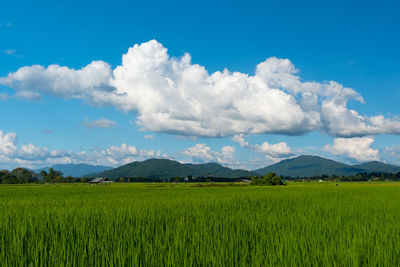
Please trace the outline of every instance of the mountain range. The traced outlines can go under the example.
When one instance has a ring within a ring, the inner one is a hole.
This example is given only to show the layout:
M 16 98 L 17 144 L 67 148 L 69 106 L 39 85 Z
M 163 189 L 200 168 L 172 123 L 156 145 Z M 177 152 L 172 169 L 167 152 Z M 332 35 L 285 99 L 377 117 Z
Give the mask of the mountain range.
M 63 174 L 65 176 L 80 177 L 88 175 L 88 174 L 101 172 L 112 169 L 112 167 L 96 165 L 80 164 L 57 164 L 55 165 L 34 170 L 34 172 L 39 173 L 39 172 L 44 170 L 44 171 L 48 172 L 50 168 L 53 168 L 54 170 L 61 171 Z
M 400 167 L 377 162 L 370 162 L 357 165 L 350 165 L 342 163 L 316 156 L 303 155 L 295 158 L 283 160 L 277 163 L 254 171 L 259 174 L 263 175 L 270 172 L 274 172 L 279 175 L 283 176 L 298 177 L 306 177 L 324 175 L 353 175 L 365 172 L 396 172 L 400 171 Z
M 218 177 L 231 178 L 244 177 L 256 175 L 254 172 L 240 169 L 234 170 L 220 165 L 216 163 L 198 164 L 184 164 L 168 159 L 149 159 L 141 162 L 136 161 L 119 167 L 114 169 L 91 175 L 91 176 L 106 177 L 112 179 L 122 177 L 160 178 L 161 179 L 177 177 L 186 177 L 190 175 L 194 177 L 207 177 L 211 176 Z
M 70 175 L 76 177 L 88 176 L 89 177 L 106 177 L 112 179 L 123 177 L 140 178 L 151 178 L 166 179 L 176 177 L 185 177 L 189 176 L 198 177 L 216 177 L 231 178 L 248 177 L 256 175 L 264 175 L 270 172 L 274 172 L 279 175 L 293 177 L 308 177 L 324 175 L 353 175 L 365 172 L 375 172 L 396 173 L 400 171 L 400 167 L 375 161 L 354 165 L 350 165 L 317 156 L 302 155 L 295 158 L 283 160 L 279 162 L 257 170 L 251 171 L 240 169 L 236 170 L 222 166 L 216 163 L 198 164 L 185 164 L 175 161 L 167 159 L 150 159 L 143 161 L 137 161 L 115 168 L 104 166 L 95 166 L 84 164 L 60 164 L 52 166 L 53 169 L 63 172 L 64 176 Z M 44 170 L 48 171 L 49 167 L 40 169 L 34 171 L 38 172 Z

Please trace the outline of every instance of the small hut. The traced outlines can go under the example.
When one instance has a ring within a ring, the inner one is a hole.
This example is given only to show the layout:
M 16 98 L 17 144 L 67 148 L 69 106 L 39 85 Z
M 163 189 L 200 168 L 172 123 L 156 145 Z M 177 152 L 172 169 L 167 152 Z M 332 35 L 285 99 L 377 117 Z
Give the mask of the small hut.
M 107 178 L 103 177 L 99 177 L 97 178 L 92 179 L 94 180 L 89 181 L 89 184 L 93 185 L 91 186 L 97 185 L 95 186 L 100 185 L 111 185 L 109 184 L 113 182 Z

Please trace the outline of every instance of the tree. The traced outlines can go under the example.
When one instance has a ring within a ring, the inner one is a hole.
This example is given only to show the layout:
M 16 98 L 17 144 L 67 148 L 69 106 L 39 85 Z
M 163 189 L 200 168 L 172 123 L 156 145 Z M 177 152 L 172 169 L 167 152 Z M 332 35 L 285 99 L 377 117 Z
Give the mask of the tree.
M 57 171 L 52 168 L 50 168 L 48 173 L 44 172 L 46 171 L 41 171 L 41 173 L 40 173 L 43 177 L 44 182 L 50 183 L 63 182 L 64 182 L 64 178 L 62 173 L 61 171 Z
M 8 170 L 1 170 L 0 173 L 0 183 L 7 184 L 10 178 L 10 174 Z
M 24 168 L 17 168 L 10 172 L 11 177 L 12 176 L 16 178 L 15 179 L 16 183 L 28 183 L 36 181 L 37 179 L 34 172 L 26 169 Z
M 74 182 L 75 180 L 75 178 L 70 175 L 65 178 L 65 182 L 70 183 Z
M 274 185 L 282 185 L 284 184 L 281 177 L 272 172 L 270 173 L 269 173 L 264 176 L 263 175 L 263 180 L 265 184 Z
M 281 177 L 272 172 L 262 176 L 264 177 L 256 176 L 252 177 L 252 181 L 251 184 L 256 185 L 284 185 L 283 181 Z

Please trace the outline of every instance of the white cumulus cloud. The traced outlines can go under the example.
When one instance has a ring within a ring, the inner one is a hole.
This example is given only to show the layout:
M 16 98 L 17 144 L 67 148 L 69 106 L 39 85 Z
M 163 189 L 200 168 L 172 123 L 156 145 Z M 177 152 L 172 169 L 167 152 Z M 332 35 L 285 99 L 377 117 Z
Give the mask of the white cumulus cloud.
M 37 101 L 41 100 L 42 96 L 41 94 L 35 91 L 21 90 L 23 91 L 17 91 L 15 95 L 13 96 L 16 98 L 25 99 L 31 101 Z
M 79 163 L 84 163 L 98 165 L 117 166 L 129 163 L 133 161 L 142 160 L 150 158 L 164 158 L 168 155 L 159 151 L 139 149 L 137 147 L 123 143 L 119 146 L 111 146 L 105 149 L 98 149 L 90 151 L 84 151 L 76 152 L 61 150 L 51 150 L 46 147 L 39 147 L 33 144 L 24 144 L 18 147 L 17 135 L 14 133 L 5 133 L 0 130 L 0 166 L 2 167 L 6 166 L 12 168 L 17 166 L 21 166 L 33 168 L 56 164 Z
M 212 151 L 210 147 L 205 144 L 201 144 L 199 143 L 192 147 L 187 148 L 181 153 L 191 158 L 193 163 L 202 163 L 215 162 L 227 166 L 233 167 L 238 166 L 239 162 L 234 157 L 235 152 L 235 148 L 231 146 L 225 146 L 220 150 L 222 152 Z
M 122 57 L 122 64 L 114 69 L 107 63 L 100 61 L 95 61 L 78 70 L 57 65 L 45 67 L 38 65 L 23 67 L 5 77 L 0 78 L 0 84 L 13 88 L 18 96 L 31 99 L 43 94 L 66 98 L 77 98 L 94 105 L 111 105 L 120 110 L 137 113 L 137 123 L 145 130 L 188 136 L 217 137 L 233 136 L 237 134 L 276 134 L 299 135 L 316 130 L 338 137 L 350 137 L 381 134 L 400 134 L 400 122 L 396 119 L 388 119 L 379 114 L 372 117 L 365 116 L 347 107 L 349 101 L 365 102 L 359 93 L 334 81 L 320 82 L 306 82 L 301 79 L 296 68 L 290 60 L 271 57 L 256 66 L 254 75 L 226 70 L 209 73 L 204 66 L 192 63 L 190 55 L 186 54 L 179 58 L 171 57 L 165 47 L 154 39 L 145 43 L 133 45 Z
M 109 120 L 105 118 L 100 118 L 100 119 L 92 121 L 88 121 L 87 118 L 83 124 L 82 122 L 82 126 L 89 128 L 110 128 L 116 125 L 116 122 L 114 121 Z
M 329 144 L 324 147 L 324 150 L 334 155 L 338 155 L 345 156 L 349 158 L 353 159 L 359 162 L 374 161 L 380 161 L 379 150 L 374 149 L 370 147 L 374 141 L 374 138 L 370 137 L 354 137 L 352 138 L 335 138 L 332 145 Z
M 264 143 L 260 145 L 256 145 L 256 149 L 260 152 L 264 153 L 272 158 L 286 158 L 294 155 L 294 153 L 290 147 L 284 142 L 282 142 L 274 144 L 270 144 L 267 142 L 262 142 Z
M 398 145 L 392 145 L 394 146 L 387 147 L 384 149 L 384 153 L 388 155 L 393 157 L 400 158 L 400 146 Z
M 101 159 L 107 161 L 113 165 L 127 164 L 133 161 L 138 160 L 138 158 L 142 159 L 158 157 L 166 157 L 166 154 L 163 154 L 160 150 L 156 151 L 152 150 L 142 150 L 138 149 L 134 146 L 129 145 L 125 144 L 120 145 L 122 146 L 112 146 L 104 150 L 98 151 L 97 150 L 96 155 L 99 155 Z
M 2 133 L 4 132 L 0 130 L 0 153 L 5 155 L 9 155 L 14 154 L 17 149 L 17 145 L 16 147 L 17 141 L 17 135 L 14 133 Z
M 295 152 L 284 142 L 277 143 L 275 144 L 271 144 L 265 141 L 260 145 L 258 144 L 252 145 L 247 141 L 246 140 L 243 134 L 239 134 L 232 137 L 232 140 L 238 143 L 243 147 L 247 148 L 259 153 L 263 154 L 267 160 L 274 162 L 280 161 L 281 160 L 295 155 Z
M 7 85 L 14 89 L 23 97 L 26 93 L 29 99 L 29 93 L 46 94 L 68 99 L 73 98 L 83 99 L 87 101 L 99 104 L 106 104 L 100 101 L 106 93 L 115 89 L 109 86 L 112 75 L 111 67 L 103 61 L 94 61 L 82 69 L 77 70 L 57 65 L 51 65 L 46 68 L 39 65 L 19 68 L 17 72 L 11 73 L 6 77 L 0 78 L 0 84 Z

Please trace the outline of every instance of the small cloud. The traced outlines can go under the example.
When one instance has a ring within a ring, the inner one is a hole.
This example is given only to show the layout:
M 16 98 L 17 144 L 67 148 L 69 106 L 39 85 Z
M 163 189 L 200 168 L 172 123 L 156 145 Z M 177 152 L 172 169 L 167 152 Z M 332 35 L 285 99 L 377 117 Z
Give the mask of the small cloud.
M 110 128 L 116 125 L 116 122 L 114 121 L 109 120 L 105 118 L 100 118 L 100 119 L 92 121 L 88 121 L 86 118 L 84 123 L 82 123 L 82 126 L 89 128 Z
M 243 134 L 239 134 L 232 137 L 232 141 L 239 143 L 241 147 L 247 148 L 259 153 L 264 154 L 266 158 L 272 161 L 273 162 L 277 162 L 283 159 L 291 157 L 295 155 L 295 152 L 284 142 L 277 143 L 275 144 L 271 144 L 265 141 L 261 145 L 257 144 L 256 145 L 252 145 L 247 141 L 246 140 L 244 135 Z
M 222 147 L 221 152 L 211 150 L 211 148 L 205 144 L 198 143 L 194 146 L 186 148 L 180 153 L 186 156 L 191 157 L 191 162 L 196 163 L 203 163 L 216 162 L 225 166 L 233 167 L 235 168 L 239 167 L 240 163 L 239 161 L 235 159 L 235 148 L 229 145 Z
M 371 148 L 371 146 L 374 141 L 374 137 L 355 137 L 353 138 L 334 138 L 333 144 L 327 144 L 324 148 L 325 151 L 330 153 L 333 155 L 339 155 L 347 157 L 351 159 L 359 162 L 376 161 L 380 161 L 379 150 Z
M 27 99 L 25 100 L 34 101 L 38 101 L 42 98 L 41 94 L 34 91 L 18 91 L 15 95 L 16 98 Z
M 50 130 L 47 129 L 40 131 L 45 134 L 53 134 L 54 132 Z
M 14 49 L 9 49 L 7 50 L 2 50 L 2 53 L 8 55 L 14 55 L 18 52 Z
M 77 163 L 85 163 L 95 165 L 117 166 L 129 163 L 134 161 L 157 157 L 158 158 L 168 157 L 168 155 L 159 150 L 150 150 L 140 149 L 132 145 L 126 144 L 124 143 L 119 146 L 115 146 L 113 145 L 105 149 L 85 150 L 82 147 L 80 152 L 75 152 L 63 150 L 50 150 L 49 148 L 37 146 L 31 143 L 18 145 L 18 138 L 16 133 L 7 133 L 0 130 L 0 166 L 9 166 L 13 168 L 17 166 L 25 166 L 31 168 L 36 168 L 40 166 L 47 166 L 56 164 Z
M 238 134 L 232 137 L 232 139 L 233 141 L 238 143 L 243 147 L 249 147 L 249 142 L 246 141 L 244 135 L 242 134 Z
M 19 58 L 23 58 L 24 56 L 16 52 L 18 51 L 14 49 L 9 49 L 7 50 L 1 50 L 0 53 L 3 54 L 7 55 L 8 56 L 13 56 Z
M 193 136 L 178 135 L 177 134 L 176 139 L 181 140 L 188 140 L 195 141 L 199 138 L 195 136 Z
M 149 139 L 153 140 L 154 139 L 154 135 L 145 135 L 144 137 L 145 139 Z

